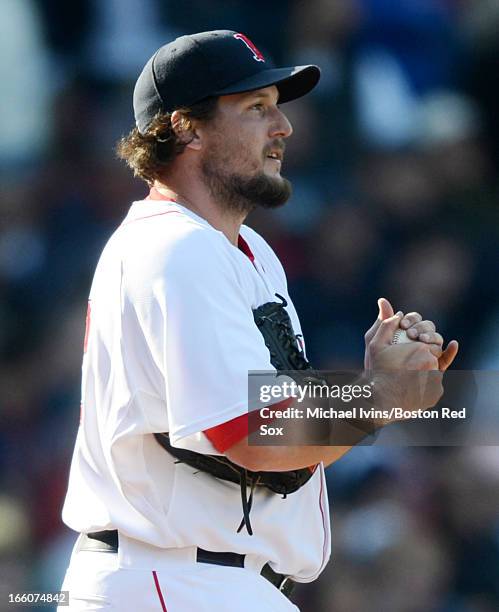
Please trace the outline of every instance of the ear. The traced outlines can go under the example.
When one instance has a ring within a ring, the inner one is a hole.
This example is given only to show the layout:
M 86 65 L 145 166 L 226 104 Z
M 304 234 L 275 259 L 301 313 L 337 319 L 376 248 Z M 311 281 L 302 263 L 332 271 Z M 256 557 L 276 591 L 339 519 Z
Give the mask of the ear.
M 173 130 L 181 142 L 186 144 L 186 148 L 197 150 L 201 149 L 201 141 L 195 123 L 188 117 L 176 109 L 171 116 L 171 125 Z

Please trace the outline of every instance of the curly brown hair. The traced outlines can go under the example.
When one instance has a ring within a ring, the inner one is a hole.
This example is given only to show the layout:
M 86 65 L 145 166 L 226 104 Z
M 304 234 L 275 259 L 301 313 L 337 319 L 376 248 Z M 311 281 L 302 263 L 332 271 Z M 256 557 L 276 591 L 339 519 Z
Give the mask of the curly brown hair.
M 141 134 L 135 126 L 130 133 L 119 140 L 116 146 L 116 153 L 119 159 L 123 160 L 133 171 L 135 176 L 140 178 L 151 186 L 155 180 L 160 180 L 165 170 L 174 158 L 183 152 L 188 142 L 179 138 L 173 129 L 171 123 L 171 113 L 158 112 L 144 134 Z M 208 121 L 215 117 L 218 97 L 211 97 L 188 107 L 176 109 L 183 115 L 186 129 L 190 127 L 190 120 L 195 119 L 203 121 Z

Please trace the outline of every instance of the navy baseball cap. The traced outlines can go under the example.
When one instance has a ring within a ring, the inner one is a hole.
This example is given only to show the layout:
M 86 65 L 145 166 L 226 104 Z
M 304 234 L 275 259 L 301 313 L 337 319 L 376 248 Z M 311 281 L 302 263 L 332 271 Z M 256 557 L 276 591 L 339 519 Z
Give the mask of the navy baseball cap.
M 226 30 L 216 30 L 183 36 L 161 47 L 148 61 L 139 77 L 135 86 L 133 101 L 136 124 L 140 132 L 144 133 L 158 111 L 171 112 L 178 108 L 189 106 L 206 98 L 254 90 L 275 85 L 279 92 L 278 103 L 284 103 L 303 96 L 315 87 L 320 77 L 320 69 L 314 65 L 276 68 L 244 34 Z

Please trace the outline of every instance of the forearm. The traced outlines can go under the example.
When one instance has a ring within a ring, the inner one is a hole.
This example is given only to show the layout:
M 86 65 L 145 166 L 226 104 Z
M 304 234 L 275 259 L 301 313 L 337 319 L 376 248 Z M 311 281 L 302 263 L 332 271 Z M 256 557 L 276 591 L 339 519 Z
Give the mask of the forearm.
M 326 466 L 331 464 L 339 459 L 353 447 L 351 446 L 250 446 L 246 437 L 226 452 L 227 457 L 235 463 L 253 471 L 287 471 L 305 468 L 323 462 Z
M 235 463 L 253 471 L 285 471 L 306 468 L 321 462 L 328 466 L 341 458 L 344 454 L 373 431 L 372 423 L 362 421 L 355 419 L 333 418 L 329 416 L 307 416 L 307 408 L 319 408 L 324 414 L 331 409 L 348 413 L 352 408 L 349 402 L 340 398 L 332 399 L 328 397 L 315 396 L 313 388 L 309 388 L 308 398 L 295 397 L 293 402 L 284 408 L 281 404 L 265 408 L 265 416 L 263 420 L 263 411 L 255 411 L 249 421 L 250 441 L 245 438 L 226 451 L 227 457 Z M 270 439 L 259 435 L 263 423 L 268 426 L 274 426 L 281 431 L 278 445 L 269 444 Z M 304 387 L 311 382 L 322 386 L 333 383 L 337 386 L 338 380 L 329 381 L 305 376 L 300 382 Z M 358 378 L 364 383 L 364 377 Z

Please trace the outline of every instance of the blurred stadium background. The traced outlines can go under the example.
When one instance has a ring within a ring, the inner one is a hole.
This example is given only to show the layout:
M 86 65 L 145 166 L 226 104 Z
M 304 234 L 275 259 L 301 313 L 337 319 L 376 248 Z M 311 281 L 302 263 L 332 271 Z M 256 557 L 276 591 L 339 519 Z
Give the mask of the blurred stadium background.
M 268 239 L 284 263 L 313 364 L 324 367 L 358 367 L 363 357 L 363 335 L 376 315 L 376 297 L 386 295 L 398 309 L 417 309 L 437 322 L 443 334 L 461 341 L 456 369 L 499 369 L 499 284 L 498 131 L 499 3 L 495 0 L 103 0 L 0 0 L 0 557 L 0 591 L 58 590 L 74 537 L 59 519 L 79 413 L 80 364 L 87 293 L 99 251 L 132 202 L 146 191 L 113 156 L 114 142 L 132 126 L 131 95 L 134 80 L 147 58 L 160 45 L 180 34 L 224 27 L 244 32 L 280 63 L 319 63 L 324 75 L 314 94 L 284 107 L 296 131 L 289 144 L 284 173 L 294 182 L 293 202 L 275 213 L 255 214 L 249 222 Z M 491 612 L 499 610 L 499 448 L 493 447 L 459 448 L 362 448 L 355 449 L 329 471 L 333 524 L 333 560 L 319 582 L 299 589 L 297 599 L 304 612 Z M 2 594 L 0 611 L 11 609 Z

